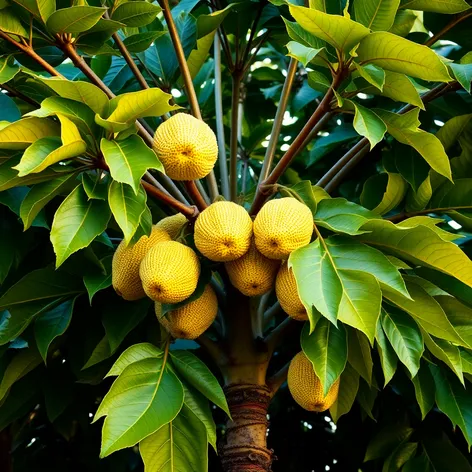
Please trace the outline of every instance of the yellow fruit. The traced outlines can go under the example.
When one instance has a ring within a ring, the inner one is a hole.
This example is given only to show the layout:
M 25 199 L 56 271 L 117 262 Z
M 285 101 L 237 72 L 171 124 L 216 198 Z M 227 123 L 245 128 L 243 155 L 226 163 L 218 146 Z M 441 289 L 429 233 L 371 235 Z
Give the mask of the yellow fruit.
M 291 252 L 300 247 L 307 245 L 310 241 L 314 226 L 313 217 L 310 209 L 305 205 L 294 198 L 290 197 L 271 200 L 264 205 L 256 217 L 254 223 L 254 228 L 255 242 L 259 251 L 267 257 L 274 259 L 284 259 L 288 257 Z
M 315 374 L 312 363 L 310 361 L 302 351 L 295 356 L 292 360 L 289 367 L 287 380 L 290 392 L 295 401 L 304 409 L 310 411 L 321 412 L 327 410 L 333 405 L 337 398 L 339 390 L 339 377 L 330 388 L 326 396 L 323 395 L 323 388 L 319 378 Z
M 288 264 L 284 263 L 279 270 L 276 279 L 275 286 L 277 298 L 283 310 L 291 317 L 297 320 L 302 321 L 308 320 L 307 312 L 299 297 L 296 280 L 292 270 L 288 268 Z
M 153 148 L 164 166 L 167 175 L 174 180 L 193 180 L 203 178 L 212 170 L 218 155 L 218 147 L 216 137 L 211 128 L 204 122 L 186 113 L 178 113 L 162 123 L 157 129 L 154 136 Z
M 130 301 L 139 299 L 145 297 L 146 295 L 143 289 L 139 273 L 139 268 L 142 260 L 149 249 L 159 243 L 167 241 L 171 239 L 167 232 L 157 226 L 153 226 L 150 236 L 143 236 L 133 245 L 126 246 L 124 240 L 119 244 L 114 254 L 112 262 L 112 284 L 117 294 Z
M 200 263 L 198 257 L 192 249 L 178 242 L 172 241 L 167 241 L 151 248 L 142 260 L 140 268 L 140 275 L 143 287 L 147 296 L 155 301 L 163 303 L 178 303 L 186 299 L 195 291 L 200 273 Z
M 232 202 L 224 201 L 220 201 L 212 204 L 198 216 L 195 226 L 194 240 L 197 248 L 204 256 L 213 261 L 220 261 L 224 262 L 234 260 L 244 255 L 249 248 L 251 242 L 252 230 L 253 225 L 250 216 L 243 207 Z
M 227 262 L 225 266 L 232 285 L 245 295 L 252 297 L 264 294 L 272 288 L 279 264 L 279 261 L 272 260 L 267 258 L 260 253 L 255 246 L 253 241 L 247 253 L 241 257 L 233 261 Z
M 216 318 L 218 306 L 217 302 L 217 298 L 211 286 L 207 285 L 202 295 L 197 299 L 181 307 L 167 313 L 165 316 L 161 317 L 161 304 L 156 302 L 155 307 L 156 315 L 162 325 L 174 338 L 187 339 L 195 339 L 205 332 L 210 326 Z
M 170 235 L 171 239 L 175 239 L 178 235 L 182 229 L 183 225 L 187 223 L 187 218 L 183 214 L 180 213 L 164 218 L 157 223 L 156 226 L 163 229 Z

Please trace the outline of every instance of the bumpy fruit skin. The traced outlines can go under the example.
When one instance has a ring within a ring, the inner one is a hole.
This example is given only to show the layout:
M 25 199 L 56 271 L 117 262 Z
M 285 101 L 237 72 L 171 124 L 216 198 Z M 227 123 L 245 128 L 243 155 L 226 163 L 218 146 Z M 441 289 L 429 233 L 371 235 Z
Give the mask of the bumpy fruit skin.
M 255 246 L 253 241 L 247 253 L 236 260 L 224 263 L 231 282 L 233 286 L 239 290 L 243 294 L 250 297 L 258 296 L 264 294 L 272 288 L 279 265 L 279 261 L 268 259 L 259 252 Z
M 296 320 L 303 321 L 308 320 L 307 312 L 299 297 L 295 277 L 292 270 L 288 268 L 288 264 L 285 262 L 280 268 L 277 275 L 275 284 L 276 294 L 278 300 L 283 310 L 292 318 Z
M 310 241 L 314 225 L 313 217 L 310 209 L 305 205 L 294 198 L 290 197 L 271 200 L 264 205 L 256 217 L 254 223 L 254 228 L 255 242 L 259 251 L 267 257 L 273 259 L 284 259 L 288 257 L 291 252 L 308 244 Z
M 205 177 L 213 168 L 218 155 L 218 147 L 216 137 L 211 128 L 204 122 L 188 114 L 178 113 L 161 124 L 154 133 L 153 148 L 164 166 L 167 175 L 174 180 L 193 180 Z
M 123 240 L 119 245 L 114 254 L 112 262 L 112 285 L 116 292 L 126 300 L 132 301 L 140 299 L 146 296 L 140 279 L 139 270 L 141 262 L 148 250 L 155 245 L 171 239 L 167 232 L 157 226 L 153 226 L 150 236 L 143 236 L 133 245 L 126 246 Z
M 242 256 L 248 251 L 251 241 L 253 225 L 251 218 L 247 212 L 243 207 L 232 202 L 224 201 L 220 201 L 212 204 L 201 213 L 196 220 L 194 236 L 195 244 L 198 249 L 204 256 L 213 261 L 222 262 L 232 261 Z
M 169 312 L 163 317 L 161 317 L 161 304 L 156 302 L 155 307 L 156 316 L 162 325 L 174 338 L 187 339 L 195 339 L 205 332 L 211 325 L 216 318 L 218 306 L 216 295 L 210 285 L 207 285 L 202 295 L 197 299 L 181 307 Z
M 309 411 L 320 412 L 328 410 L 334 403 L 338 396 L 340 380 L 338 378 L 334 384 L 330 388 L 326 397 L 323 394 L 323 388 L 321 382 L 314 372 L 313 365 L 301 350 L 292 360 L 289 366 L 287 381 L 290 392 L 295 401 L 303 408 Z
M 183 214 L 180 213 L 164 218 L 158 222 L 155 226 L 165 230 L 169 235 L 171 239 L 175 239 L 178 235 L 182 229 L 183 225 L 187 223 L 187 218 Z
M 152 247 L 146 254 L 141 263 L 140 270 L 140 275 L 144 291 L 148 297 L 155 301 L 162 303 L 178 303 L 186 299 L 195 291 L 200 273 L 200 263 L 198 257 L 192 249 L 178 242 L 173 241 L 169 241 Z

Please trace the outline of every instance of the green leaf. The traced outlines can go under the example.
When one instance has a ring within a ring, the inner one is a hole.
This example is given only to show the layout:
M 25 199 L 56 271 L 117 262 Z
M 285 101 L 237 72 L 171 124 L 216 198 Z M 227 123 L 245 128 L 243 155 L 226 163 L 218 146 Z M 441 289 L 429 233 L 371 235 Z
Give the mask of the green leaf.
M 420 362 L 424 349 L 423 338 L 420 330 L 414 320 L 406 314 L 400 311 L 390 309 L 382 311 L 382 323 L 383 329 L 392 346 L 401 362 L 407 367 L 412 377 L 416 375 L 420 366 Z
M 355 20 L 373 31 L 388 31 L 393 25 L 400 2 L 400 0 L 362 0 L 364 1 L 354 3 Z
M 386 71 L 372 64 L 368 64 L 364 66 L 354 63 L 354 65 L 359 75 L 372 85 L 381 91 L 382 91 L 385 83 Z
M 397 224 L 400 227 L 408 228 L 412 228 L 418 226 L 425 226 L 430 228 L 444 240 L 447 241 L 453 241 L 463 237 L 459 234 L 450 233 L 442 229 L 436 225 L 444 223 L 444 220 L 440 218 L 434 218 L 426 216 L 414 216 L 416 217 L 411 217 Z
M 197 40 L 197 44 L 195 50 L 194 48 L 187 59 L 187 62 L 192 79 L 194 79 L 197 75 L 201 69 L 208 57 L 210 49 L 213 44 L 215 35 L 215 31 Z
M 378 391 L 376 387 L 370 387 L 364 379 L 360 379 L 359 390 L 356 398 L 363 411 L 374 421 L 376 420 L 372 412 L 377 396 Z
M 158 430 L 173 420 L 182 408 L 184 396 L 182 384 L 165 362 L 164 358 L 148 358 L 133 363 L 125 368 L 102 401 L 95 416 L 94 421 L 106 415 L 102 433 L 102 444 L 100 456 L 105 457 L 118 450 L 133 446 Z
M 428 178 L 430 167 L 417 151 L 412 147 L 395 142 L 393 149 L 393 156 L 396 169 L 398 170 L 403 177 L 411 186 L 414 191 L 417 192 L 424 181 Z
M 128 123 L 133 122 L 139 118 L 153 116 L 161 116 L 173 110 L 182 108 L 177 105 L 170 105 L 169 102 L 172 98 L 172 95 L 164 92 L 158 88 L 151 88 L 142 91 L 125 93 L 113 98 L 110 102 L 110 109 L 111 113 L 106 120 L 117 122 L 124 122 Z M 135 4 L 140 2 L 131 2 Z
M 397 369 L 398 359 L 391 345 L 386 336 L 382 326 L 381 318 L 378 319 L 376 334 L 377 350 L 379 354 L 385 381 L 384 383 L 384 387 L 388 384 L 393 377 Z
M 0 28 L 4 33 L 8 33 L 26 38 L 28 38 L 30 33 L 25 29 L 17 15 L 15 13 L 13 8 L 8 7 L 0 10 Z
M 437 54 L 429 48 L 387 32 L 374 32 L 364 37 L 361 42 L 357 50 L 358 59 L 362 65 L 369 64 L 373 64 L 385 69 L 429 81 L 449 82 L 451 78 L 445 65 Z
M 470 350 L 460 349 L 460 352 L 462 364 L 462 369 L 464 373 L 472 374 L 472 354 Z
M 356 397 L 359 386 L 359 375 L 348 363 L 340 377 L 340 383 L 338 396 L 335 402 L 329 410 L 333 420 L 336 423 L 340 417 L 350 411 Z
M 395 448 L 404 443 L 409 439 L 414 431 L 411 427 L 399 424 L 401 425 L 389 425 L 375 434 L 369 444 L 364 458 L 364 462 L 379 459 L 383 459 L 395 449 Z
M 51 120 L 33 117 L 29 118 L 25 118 L 7 125 L 0 129 L 0 149 L 5 149 L 18 150 L 25 149 L 39 139 L 50 136 L 57 136 L 59 131 L 58 125 Z
M 132 53 L 136 53 L 143 52 L 149 48 L 150 46 L 156 39 L 165 34 L 165 31 L 149 31 L 147 32 L 139 33 L 131 35 L 124 39 L 124 43 L 128 51 Z
M 46 22 L 49 17 L 55 10 L 56 5 L 54 0 L 12 0 L 17 4 L 21 6 L 44 23 Z
M 110 217 L 110 210 L 107 202 L 94 199 L 89 201 L 86 194 L 81 185 L 78 185 L 71 193 L 61 204 L 55 214 L 51 231 L 51 239 L 56 257 L 56 267 L 58 267 L 72 254 L 80 249 L 86 247 L 99 235 L 105 231 Z
M 441 306 L 455 330 L 464 341 L 469 348 L 472 347 L 472 326 L 470 325 L 470 321 L 472 314 L 472 309 L 462 303 L 454 297 L 444 296 L 438 296 L 434 298 Z M 459 285 L 458 287 L 454 287 L 454 290 L 449 290 L 450 294 L 463 288 Z M 463 296 L 467 300 L 467 294 L 463 292 L 459 292 L 459 297 Z M 444 288 L 449 289 L 449 287 L 443 285 Z M 437 280 L 431 279 L 435 282 Z
M 317 206 L 317 200 L 315 192 L 318 191 L 319 187 L 314 187 L 309 180 L 303 180 L 289 187 L 281 186 L 279 190 L 281 194 L 299 199 L 308 206 L 314 215 L 316 214 Z
M 44 362 L 46 363 L 48 349 L 54 339 L 63 334 L 67 329 L 71 321 L 76 298 L 67 300 L 51 310 L 45 312 L 36 318 L 34 326 L 35 332 L 35 337 L 38 349 Z
M 321 39 L 332 45 L 339 51 L 348 52 L 364 38 L 370 33 L 369 29 L 362 25 L 353 21 L 346 17 L 337 15 L 331 15 L 316 10 L 290 4 L 289 9 L 291 14 L 299 25 L 308 32 L 316 37 Z
M 347 334 L 344 326 L 339 323 L 337 328 L 325 318 L 321 318 L 316 324 L 315 330 L 310 334 L 309 324 L 306 322 L 301 335 L 301 346 L 305 355 L 309 358 L 313 365 L 315 373 L 320 380 L 324 390 L 324 395 L 326 396 L 330 388 L 343 372 L 347 361 Z
M 148 147 L 140 137 L 135 135 L 132 135 L 121 141 L 110 141 L 103 138 L 100 144 L 101 150 L 108 166 L 112 177 L 115 181 L 130 185 L 137 196 L 140 187 L 140 181 L 145 172 L 150 168 L 164 171 L 163 167 L 154 151 Z
M 189 351 L 179 350 L 170 351 L 171 361 L 173 366 L 182 378 L 195 388 L 207 398 L 224 411 L 230 416 L 228 405 L 223 391 L 217 380 L 205 364 L 197 357 Z
M 398 446 L 386 460 L 383 465 L 382 472 L 397 472 L 408 460 L 414 456 L 416 452 L 418 447 L 418 443 L 411 443 L 405 443 Z
M 10 56 L 0 57 L 0 84 L 3 84 L 13 79 L 20 69 L 18 66 L 14 65 L 13 61 L 10 58 Z
M 57 138 L 41 138 L 26 149 L 20 162 L 15 168 L 19 171 L 18 176 L 22 177 L 30 173 L 37 173 L 58 162 L 66 160 L 84 153 L 87 147 L 86 142 L 82 139 L 79 131 L 76 125 L 70 120 L 62 115 L 58 115 L 61 125 L 61 138 L 60 142 Z
M 449 208 L 454 207 L 458 209 L 472 209 L 472 197 L 471 188 L 472 178 L 467 179 L 457 179 L 453 182 L 446 182 L 437 189 L 436 190 L 427 207 L 434 209 L 439 208 Z
M 414 469 L 409 469 L 408 472 L 426 471 L 427 472 L 449 472 L 453 471 L 472 472 L 472 467 L 469 462 L 469 460 L 447 439 L 443 437 L 441 440 L 423 440 L 422 442 L 425 452 L 427 467 L 430 465 L 433 469 L 420 468 Z
M 41 77 L 40 80 L 44 83 L 61 97 L 83 103 L 100 115 L 106 115 L 108 112 L 109 101 L 107 95 L 99 88 L 91 83 L 80 81 L 71 81 L 66 79 L 52 78 L 45 78 Z
M 361 332 L 355 329 L 348 329 L 348 362 L 371 387 L 372 383 L 372 375 L 373 363 L 371 355 L 371 349 L 367 337 Z
M 394 173 L 382 173 L 371 176 L 364 184 L 363 190 L 360 199 L 362 205 L 368 208 L 373 212 L 381 215 L 385 214 L 394 209 L 401 203 L 407 191 L 408 187 L 406 182 L 400 174 Z
M 413 11 L 409 10 L 399 10 L 397 13 L 393 24 L 389 31 L 389 32 L 397 35 L 403 37 L 407 36 L 410 32 L 412 30 L 413 26 L 417 19 L 417 17 Z
M 131 346 L 124 351 L 116 361 L 105 377 L 118 376 L 130 365 L 141 360 L 151 358 L 161 358 L 163 355 L 163 351 L 157 347 L 149 343 L 140 343 Z
M 81 173 L 82 184 L 87 195 L 89 199 L 107 200 L 108 194 L 109 176 L 105 174 L 100 170 L 94 171 Z
M 82 6 L 71 6 L 54 11 L 49 17 L 46 23 L 47 28 L 52 34 L 75 33 L 81 33 L 90 29 L 97 23 L 107 9 L 106 8 L 84 5 Z
M 12 359 L 4 373 L 0 385 L 0 401 L 4 399 L 12 385 L 35 368 L 41 363 L 41 358 L 35 349 L 28 348 L 23 350 Z
M 420 211 L 424 209 L 427 205 L 431 198 L 433 193 L 430 176 L 428 176 L 419 187 L 416 193 L 412 188 L 407 195 L 406 206 L 406 210 L 410 212 Z
M 202 38 L 209 35 L 211 33 L 215 32 L 215 31 L 230 12 L 234 5 L 229 3 L 226 7 L 220 10 L 214 11 L 208 14 L 200 14 L 197 18 L 197 35 L 198 39 Z
M 470 449 L 472 442 L 472 398 L 463 386 L 459 382 L 456 378 L 449 376 L 435 365 L 430 365 L 429 367 L 433 375 L 436 387 L 436 402 L 438 407 L 443 413 L 447 415 L 452 422 L 454 426 L 458 426 L 462 431 Z
M 387 70 L 385 71 L 385 80 L 381 94 L 386 97 L 391 98 L 392 100 L 411 104 L 418 107 L 424 111 L 424 105 L 418 92 L 414 85 L 407 75 Z M 373 93 L 378 93 L 374 88 Z
M 415 109 L 407 113 L 401 115 L 382 110 L 378 110 L 379 115 L 383 120 L 387 126 L 388 133 L 392 135 L 399 142 L 413 147 L 435 171 L 452 181 L 451 171 L 449 159 L 439 139 L 434 135 L 418 128 L 417 124 L 419 123 L 417 120 L 419 109 Z
M 308 47 L 318 49 L 323 47 L 327 45 L 324 41 L 315 36 L 304 29 L 296 22 L 292 22 L 283 17 L 282 18 L 286 27 L 289 37 L 296 42 L 300 43 Z
M 472 263 L 464 253 L 453 243 L 446 241 L 432 229 L 422 225 L 410 228 L 401 227 L 385 220 L 371 220 L 363 225 L 361 229 L 369 232 L 355 238 L 416 265 L 420 265 L 435 269 L 452 276 L 467 285 L 472 286 Z
M 456 79 L 466 91 L 470 94 L 471 92 L 472 70 L 472 64 L 458 64 L 452 63 L 448 65 L 451 69 Z
M 95 294 L 102 290 L 106 289 L 112 285 L 112 275 L 111 268 L 112 256 L 107 256 L 101 261 L 105 267 L 106 271 L 103 273 L 91 274 L 84 276 L 83 280 L 89 296 L 90 305 L 92 305 L 92 300 Z
M 290 41 L 286 46 L 288 50 L 287 56 L 297 59 L 299 61 L 306 67 L 308 63 L 312 61 L 324 48 L 318 49 L 308 47 L 300 43 L 294 41 Z
M 129 27 L 138 27 L 147 25 L 153 21 L 161 10 L 159 6 L 151 4 L 146 1 L 135 1 L 122 3 L 113 11 L 111 19 L 123 23 Z
M 401 0 L 401 8 L 407 8 L 413 10 L 419 10 L 440 13 L 450 14 L 454 14 L 462 12 L 471 8 L 469 4 L 464 0 L 446 0 L 448 1 L 440 0 Z
M 18 107 L 15 103 L 14 100 L 5 94 L 0 94 L 0 107 L 2 110 L 2 118 L 7 122 L 13 122 L 17 121 L 21 119 L 21 113 Z
M 412 380 L 414 386 L 416 398 L 422 414 L 422 420 L 424 420 L 429 411 L 432 409 L 435 403 L 435 383 L 430 371 L 425 363 L 423 363 L 420 368 L 416 376 Z
M 185 403 L 180 412 L 175 419 L 163 426 L 155 433 L 143 440 L 138 447 L 145 466 L 145 472 L 161 471 L 166 472 L 183 471 L 206 472 L 208 468 L 207 437 L 205 426 L 192 411 Z

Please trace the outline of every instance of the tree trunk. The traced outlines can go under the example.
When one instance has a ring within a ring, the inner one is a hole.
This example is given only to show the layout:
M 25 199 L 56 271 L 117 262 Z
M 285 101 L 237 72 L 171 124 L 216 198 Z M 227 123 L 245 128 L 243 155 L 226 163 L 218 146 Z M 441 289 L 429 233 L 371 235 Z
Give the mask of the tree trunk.
M 271 397 L 269 389 L 265 385 L 245 384 L 237 384 L 226 387 L 226 395 L 232 418 L 227 424 L 225 435 L 219 447 L 219 453 L 224 472 L 270 472 L 273 459 L 273 452 L 267 448 L 267 430 L 268 426 L 267 413 Z

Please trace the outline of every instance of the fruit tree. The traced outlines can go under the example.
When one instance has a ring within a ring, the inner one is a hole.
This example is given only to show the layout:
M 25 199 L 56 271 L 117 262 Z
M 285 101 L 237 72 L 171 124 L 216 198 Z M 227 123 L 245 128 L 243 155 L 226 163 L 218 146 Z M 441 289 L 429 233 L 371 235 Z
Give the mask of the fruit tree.
M 0 0 L 0 401 L 0 471 L 175 472 L 360 471 L 472 472 L 469 451 L 472 441 L 472 141 L 472 7 L 467 0 L 194 0 Z

